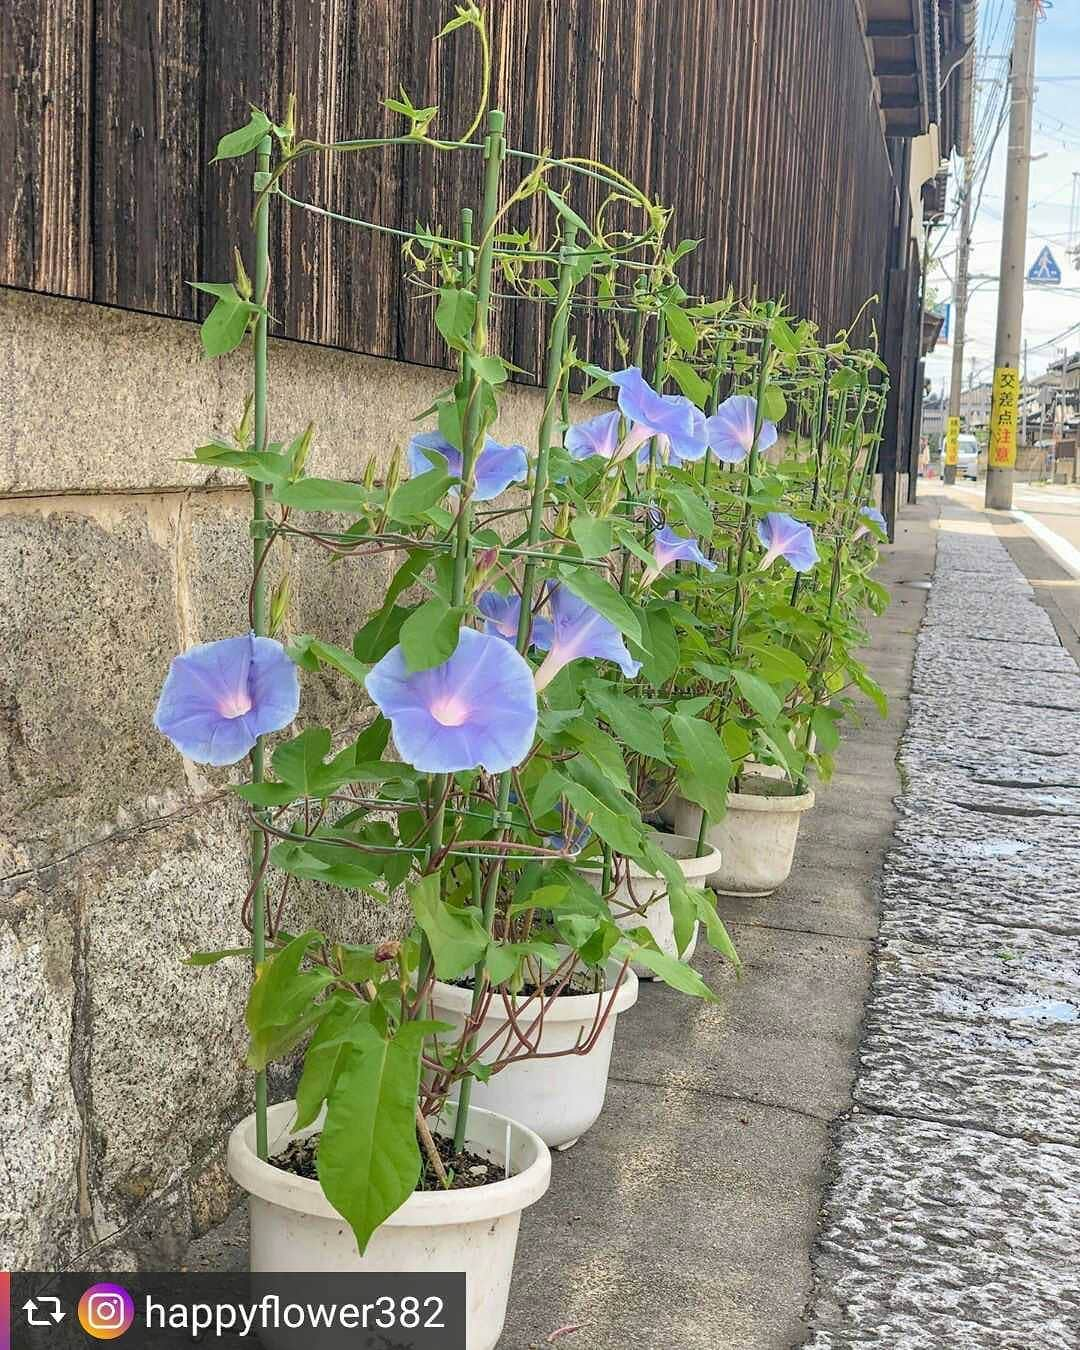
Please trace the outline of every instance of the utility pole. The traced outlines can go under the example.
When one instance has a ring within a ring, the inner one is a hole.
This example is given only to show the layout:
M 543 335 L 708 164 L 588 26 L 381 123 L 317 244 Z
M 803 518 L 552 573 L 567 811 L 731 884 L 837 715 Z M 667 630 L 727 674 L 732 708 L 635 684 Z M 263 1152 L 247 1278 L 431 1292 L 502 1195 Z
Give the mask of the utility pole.
M 959 119 L 961 138 L 960 151 L 964 158 L 964 174 L 959 231 L 959 243 L 953 301 L 955 314 L 951 373 L 947 414 L 943 474 L 945 483 L 955 483 L 956 478 L 963 385 L 963 368 L 969 281 L 970 248 L 972 228 L 972 199 L 974 172 L 973 125 L 975 74 L 974 41 L 971 49 L 965 58 L 961 72 L 961 85 Z M 973 26 L 975 20 L 973 15 L 970 21 Z
M 957 476 L 958 442 L 962 401 L 964 349 L 968 295 L 968 282 L 971 227 L 971 202 L 973 182 L 974 157 L 970 144 L 965 151 L 964 181 L 959 230 L 959 242 L 954 291 L 955 325 L 943 475 L 945 484 L 954 484 Z
M 989 508 L 1011 509 L 1016 458 L 1019 367 L 1024 291 L 1031 148 L 1036 16 L 1040 0 L 1017 0 L 1010 78 L 1010 115 L 993 384 L 988 449 L 988 463 L 985 502 Z

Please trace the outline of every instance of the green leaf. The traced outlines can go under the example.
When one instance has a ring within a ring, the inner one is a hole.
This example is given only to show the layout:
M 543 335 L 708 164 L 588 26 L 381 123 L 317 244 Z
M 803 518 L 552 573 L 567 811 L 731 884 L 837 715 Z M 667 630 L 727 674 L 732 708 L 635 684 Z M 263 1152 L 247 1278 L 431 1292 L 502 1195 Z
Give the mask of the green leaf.
M 737 970 L 741 968 L 741 960 L 724 924 L 717 913 L 717 898 L 711 891 L 691 888 L 689 892 L 693 900 L 698 917 L 704 926 L 707 939 L 711 946 L 729 961 Z
M 612 522 L 608 519 L 597 518 L 582 512 L 573 519 L 570 526 L 572 535 L 580 547 L 583 557 L 590 560 L 602 557 L 608 553 L 612 546 Z
M 436 325 L 449 346 L 456 350 L 465 350 L 475 322 L 477 305 L 475 294 L 469 290 L 445 287 L 440 289 L 440 298 L 435 314 Z
M 272 848 L 269 861 L 272 866 L 288 874 L 349 890 L 372 888 L 379 876 L 363 859 L 363 854 L 344 845 L 324 841 L 319 843 L 295 844 L 281 841 Z
M 488 355 L 471 355 L 469 359 L 470 367 L 480 381 L 492 386 L 498 386 L 506 382 L 509 374 L 506 365 L 498 356 Z
M 216 151 L 211 163 L 244 155 L 257 148 L 262 140 L 268 135 L 271 129 L 270 119 L 260 110 L 252 106 L 249 122 L 244 126 L 222 136 L 219 140 Z
M 282 484 L 274 489 L 275 501 L 301 511 L 340 512 L 361 515 L 377 503 L 372 490 L 361 484 L 338 480 L 313 477 L 304 477 L 295 482 Z
M 331 643 L 321 641 L 310 635 L 299 635 L 288 648 L 288 654 L 296 664 L 307 670 L 318 670 L 321 664 L 329 665 L 347 676 L 362 687 L 371 666 L 358 660 L 354 655 Z
M 433 955 L 436 975 L 443 981 L 453 981 L 475 966 L 484 957 L 490 938 L 481 918 L 481 911 L 475 907 L 453 908 L 444 902 L 440 894 L 440 878 L 438 874 L 431 874 L 420 879 L 410 890 L 410 903 L 417 921 L 427 937 Z
M 630 954 L 635 963 L 644 966 L 669 986 L 683 993 L 709 1001 L 718 1001 L 717 997 L 694 968 L 678 958 L 659 951 L 652 947 L 642 945 L 633 948 Z M 648 929 L 633 930 L 630 937 L 638 937 Z
M 842 715 L 839 711 L 824 706 L 815 708 L 811 720 L 811 726 L 817 741 L 818 748 L 825 753 L 832 753 L 839 747 L 840 739 L 837 723 Z
M 304 971 L 300 969 L 309 948 L 322 937 L 317 931 L 311 930 L 296 938 L 260 968 L 250 993 L 246 1011 L 246 1022 L 250 1035 L 248 1062 L 250 1067 L 260 1070 L 299 1041 L 323 1013 L 316 1000 L 335 977 L 325 968 Z
M 427 1027 L 417 1023 L 405 1023 L 391 1040 L 380 1035 L 371 1024 L 360 1022 L 353 1029 L 327 1103 L 327 1114 L 320 1138 L 317 1165 L 319 1181 L 328 1200 L 350 1225 L 361 1256 L 376 1228 L 410 1197 L 419 1179 L 421 1162 L 415 1127 L 421 1049 Z
M 568 204 L 560 194 L 545 186 L 545 195 L 560 216 L 579 231 L 586 238 L 591 237 L 592 232 L 588 224 Z
M 781 699 L 768 683 L 753 673 L 736 667 L 732 672 L 742 697 L 754 709 L 767 725 L 771 725 L 779 716 L 782 706 Z
M 399 485 L 391 495 L 387 508 L 388 515 L 397 522 L 410 523 L 422 517 L 424 512 L 438 503 L 459 479 L 445 471 L 446 460 L 432 450 L 425 450 L 425 455 L 435 463 L 436 467 L 414 477 Z
M 370 1015 L 368 1006 L 353 995 L 337 995 L 328 1002 L 327 1009 L 306 1050 L 303 1069 L 295 1094 L 296 1116 L 291 1128 L 295 1131 L 303 1129 L 316 1119 L 335 1082 L 347 1048 L 344 1039 L 347 1033 Z
M 674 358 L 669 358 L 666 363 L 669 372 L 685 395 L 700 408 L 704 409 L 710 396 L 710 389 L 708 384 L 690 364 Z
M 585 755 L 596 767 L 613 790 L 631 796 L 633 791 L 620 745 L 614 738 L 603 731 L 593 722 L 581 719 L 568 728 L 567 734 L 580 746 Z
M 632 698 L 607 686 L 592 683 L 587 689 L 587 698 L 594 708 L 608 723 L 615 735 L 630 748 L 655 760 L 668 763 L 661 728 L 652 712 L 636 703 Z
M 264 807 L 275 807 L 289 804 L 302 795 L 292 785 L 273 782 L 256 783 L 233 785 L 231 789 L 235 794 L 253 805 Z
M 291 740 L 276 747 L 272 755 L 272 764 L 274 771 L 283 782 L 297 789 L 299 795 L 317 796 L 323 784 L 325 766 L 323 762 L 331 747 L 331 735 L 327 728 L 312 726 Z
M 687 354 L 692 354 L 696 350 L 698 341 L 696 329 L 691 321 L 682 310 L 674 302 L 668 301 L 662 306 L 668 333 L 677 346 Z
M 353 638 L 353 655 L 362 662 L 375 663 L 397 644 L 401 628 L 413 610 L 394 604 L 384 605 L 383 609 L 365 624 Z
M 594 832 L 604 841 L 617 851 L 633 858 L 639 857 L 645 844 L 642 830 L 628 817 L 617 814 L 582 784 L 565 778 L 562 787 L 563 794 L 580 818 L 587 820 Z
M 786 414 L 787 404 L 785 397 L 779 386 L 770 383 L 765 389 L 762 401 L 762 412 L 765 419 L 774 422 L 780 422 Z
M 502 985 L 511 979 L 526 956 L 531 956 L 537 959 L 541 965 L 551 969 L 557 967 L 562 959 L 557 948 L 551 943 L 534 940 L 526 942 L 504 944 L 494 941 L 489 944 L 486 957 L 487 969 L 492 985 Z
M 722 739 L 713 726 L 704 720 L 677 713 L 670 718 L 671 730 L 677 741 L 684 767 L 679 776 L 679 782 L 685 796 L 700 805 L 707 814 L 714 819 L 722 818 L 726 809 L 727 786 L 731 776 L 732 766 Z
M 658 687 L 664 684 L 675 672 L 679 664 L 679 646 L 671 614 L 667 608 L 653 606 L 641 612 L 642 625 L 648 644 L 648 650 L 632 645 L 631 650 L 635 658 L 642 661 L 641 677 L 650 684 Z
M 622 633 L 640 646 L 645 646 L 638 617 L 618 591 L 594 569 L 583 567 L 559 567 L 559 577 L 571 592 L 586 602 L 612 623 Z
M 184 960 L 184 964 L 197 967 L 207 966 L 232 957 L 244 957 L 251 960 L 251 948 L 232 948 L 206 952 L 195 952 Z
M 404 657 L 410 671 L 417 672 L 441 665 L 453 655 L 459 643 L 463 609 L 449 606 L 439 597 L 433 597 L 413 611 L 401 626 L 399 639 Z
M 874 704 L 880 714 L 883 718 L 888 716 L 888 702 L 886 694 L 879 684 L 871 677 L 859 663 L 850 662 L 849 669 L 857 686 Z
M 227 354 L 239 347 L 244 338 L 252 315 L 260 312 L 260 308 L 242 299 L 230 282 L 220 286 L 222 292 L 200 328 L 200 338 L 207 357 L 215 357 Z M 211 289 L 209 284 L 198 283 L 194 288 L 207 291 Z
M 684 521 L 694 534 L 710 540 L 713 532 L 713 521 L 712 514 L 707 504 L 700 494 L 687 486 L 677 485 L 667 485 L 664 489 L 665 494 L 675 503 Z
M 259 453 L 238 450 L 218 443 L 212 443 L 196 448 L 194 456 L 180 462 L 205 464 L 211 466 L 237 469 L 251 479 L 271 484 L 287 479 L 290 471 L 290 463 L 287 456 L 270 450 Z
M 808 677 L 809 672 L 805 662 L 794 652 L 787 648 L 780 647 L 769 643 L 757 641 L 743 643 L 745 649 L 753 653 L 762 665 L 766 667 L 779 678 L 786 678 L 798 683 L 804 682 Z

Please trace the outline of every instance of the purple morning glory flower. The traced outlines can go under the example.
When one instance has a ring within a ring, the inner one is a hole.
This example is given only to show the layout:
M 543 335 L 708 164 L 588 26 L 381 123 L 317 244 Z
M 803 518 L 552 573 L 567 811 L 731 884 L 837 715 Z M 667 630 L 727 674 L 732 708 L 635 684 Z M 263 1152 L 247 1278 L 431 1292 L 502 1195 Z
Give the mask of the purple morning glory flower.
M 767 569 L 777 557 L 784 557 L 796 572 L 808 571 L 819 560 L 812 529 L 787 514 L 774 512 L 768 514 L 757 524 L 758 537 L 766 552 L 760 563 L 761 570 Z
M 297 715 L 300 697 L 298 671 L 280 642 L 250 634 L 195 646 L 173 659 L 158 701 L 153 723 L 185 757 L 200 763 L 219 766 L 236 763 L 250 751 L 260 735 L 285 728 Z
M 618 450 L 620 414 L 617 410 L 595 416 L 586 421 L 569 426 L 564 437 L 564 445 L 571 458 L 580 461 L 596 455 L 611 460 Z
M 753 445 L 757 406 L 756 398 L 746 395 L 733 395 L 724 401 L 713 415 L 706 420 L 709 445 L 723 463 L 738 463 L 748 455 Z M 777 440 L 776 424 L 763 420 L 758 439 L 758 451 L 767 451 Z
M 634 660 L 614 624 L 562 585 L 554 585 L 549 594 L 554 630 L 551 645 L 547 656 L 536 673 L 536 688 L 541 691 L 564 666 L 576 659 L 586 657 L 609 660 L 617 663 L 627 677 L 636 676 L 642 664 Z
M 501 638 L 516 645 L 521 603 L 520 597 L 515 594 L 504 596 L 494 591 L 487 591 L 478 598 L 477 607 L 485 617 L 484 632 L 489 635 Z M 545 618 L 533 617 L 529 643 L 543 651 L 549 650 L 553 633 L 551 622 Z
M 862 520 L 872 522 L 878 526 L 882 531 L 886 531 L 887 527 L 883 514 L 877 509 L 868 505 L 864 505 L 859 510 L 858 515 Z M 859 524 L 852 536 L 853 542 L 869 532 L 867 524 Z
M 670 527 L 665 526 L 654 533 L 652 542 L 655 565 L 647 569 L 642 576 L 642 584 L 647 584 L 656 578 L 670 565 L 679 561 L 691 562 L 704 567 L 710 571 L 715 571 L 717 565 L 704 554 L 695 539 L 680 536 Z
M 708 448 L 706 419 L 690 400 L 681 395 L 665 395 L 656 393 L 644 379 L 639 368 L 632 367 L 618 372 L 607 372 L 607 376 L 619 389 L 618 401 L 620 410 L 632 427 L 621 448 L 621 455 L 628 455 L 652 437 L 662 438 L 661 449 L 667 451 L 670 461 L 677 464 L 681 460 L 700 460 Z
M 370 670 L 364 684 L 370 696 L 391 723 L 394 744 L 405 762 L 426 773 L 449 773 L 481 767 L 496 774 L 522 763 L 532 747 L 537 719 L 536 695 L 531 668 L 514 647 L 503 639 L 464 628 L 454 654 L 440 666 L 420 672 L 409 672 L 400 645 L 395 647 Z
M 474 469 L 474 501 L 487 501 L 499 496 L 511 483 L 527 481 L 528 473 L 528 459 L 526 449 L 520 445 L 503 446 L 488 436 L 479 454 Z M 414 478 L 432 470 L 434 464 L 424 451 L 433 450 L 447 460 L 448 472 L 460 478 L 463 467 L 462 451 L 449 443 L 437 430 L 418 434 L 411 439 L 407 453 L 410 475 Z

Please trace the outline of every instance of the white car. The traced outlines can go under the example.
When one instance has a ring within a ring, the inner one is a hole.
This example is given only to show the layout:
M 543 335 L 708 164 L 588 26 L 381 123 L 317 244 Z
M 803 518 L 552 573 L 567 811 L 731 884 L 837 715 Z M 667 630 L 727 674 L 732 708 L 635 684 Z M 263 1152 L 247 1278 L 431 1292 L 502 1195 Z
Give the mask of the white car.
M 980 450 L 977 439 L 973 434 L 960 434 L 957 443 L 957 477 L 978 481 L 979 461 Z

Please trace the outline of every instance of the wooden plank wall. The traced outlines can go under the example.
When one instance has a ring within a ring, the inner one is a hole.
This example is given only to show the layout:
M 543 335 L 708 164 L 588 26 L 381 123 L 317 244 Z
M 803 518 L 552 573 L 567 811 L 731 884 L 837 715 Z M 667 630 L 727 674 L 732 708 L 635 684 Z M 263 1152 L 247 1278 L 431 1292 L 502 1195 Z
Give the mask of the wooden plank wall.
M 402 83 L 418 103 L 439 103 L 441 126 L 462 129 L 476 101 L 480 68 L 471 36 L 455 35 L 433 50 L 433 36 L 454 10 L 450 0 L 6 0 L 0 8 L 0 283 L 178 317 L 197 317 L 204 303 L 184 283 L 231 276 L 231 246 L 248 238 L 249 180 L 232 166 L 207 165 L 218 134 L 244 122 L 249 100 L 278 117 L 289 91 L 296 91 L 302 133 L 324 139 L 395 132 L 401 126 L 378 102 Z M 884 286 L 896 195 L 873 95 L 856 4 L 839 0 L 491 0 L 496 98 L 507 111 L 510 143 L 526 150 L 581 154 L 607 161 L 675 209 L 674 235 L 707 241 L 684 265 L 690 292 L 777 295 L 832 334 Z M 416 362 L 443 363 L 429 310 L 402 281 L 394 239 L 293 212 L 274 223 L 274 312 L 289 337 Z M 391 225 L 455 225 L 460 206 L 479 200 L 480 157 L 409 149 L 309 160 L 290 178 L 297 197 Z M 533 307 L 508 305 L 500 327 L 504 351 L 527 370 L 535 369 L 538 337 Z M 596 191 L 582 191 L 577 204 L 595 203 Z

